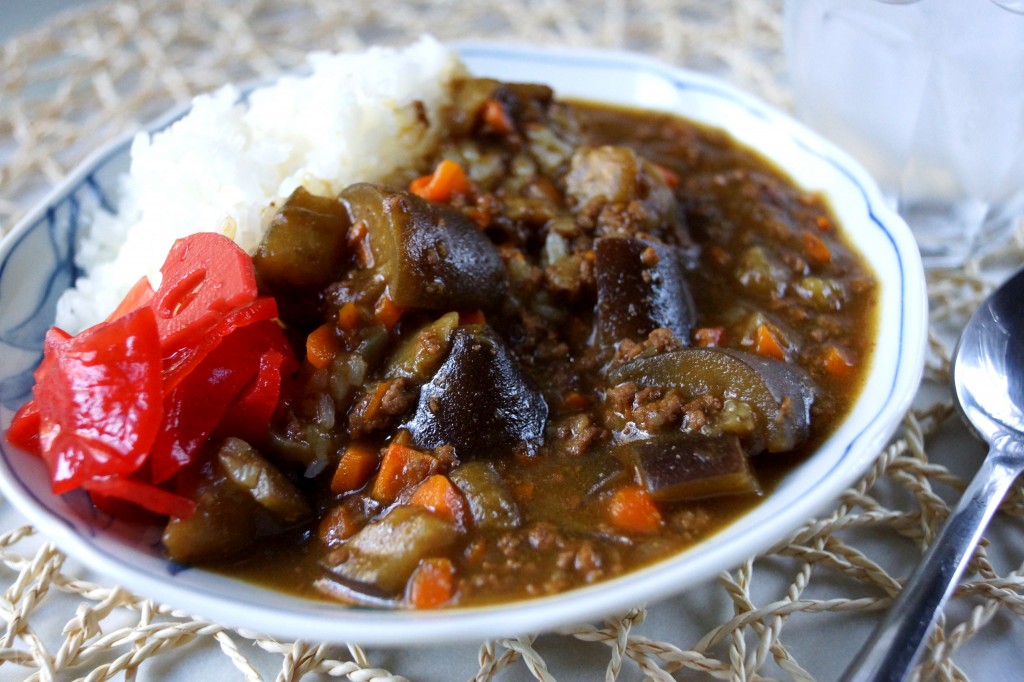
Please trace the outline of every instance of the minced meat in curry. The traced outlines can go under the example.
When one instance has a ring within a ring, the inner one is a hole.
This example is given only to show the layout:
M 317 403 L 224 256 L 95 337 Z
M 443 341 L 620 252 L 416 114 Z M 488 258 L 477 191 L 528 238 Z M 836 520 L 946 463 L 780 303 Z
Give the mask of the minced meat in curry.
M 297 190 L 278 211 L 254 260 L 261 292 L 275 297 L 288 335 L 307 360 L 284 393 L 269 433 L 263 441 L 223 440 L 195 483 L 196 514 L 169 522 L 164 542 L 172 558 L 273 584 L 282 589 L 360 604 L 422 608 L 504 601 L 555 593 L 628 572 L 698 542 L 747 509 L 836 426 L 855 397 L 870 358 L 876 284 L 819 196 L 797 188 L 775 168 L 722 133 L 668 115 L 554 100 L 548 87 L 471 79 L 460 83 L 444 124 L 446 136 L 430 163 L 382 184 L 356 184 L 329 198 Z

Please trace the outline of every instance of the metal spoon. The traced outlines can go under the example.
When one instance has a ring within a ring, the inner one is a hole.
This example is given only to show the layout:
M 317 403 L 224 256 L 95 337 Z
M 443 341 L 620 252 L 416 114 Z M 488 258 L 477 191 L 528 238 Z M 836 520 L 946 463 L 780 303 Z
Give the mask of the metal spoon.
M 845 682 L 903 681 L 917 658 L 923 641 L 962 574 L 983 531 L 1016 477 L 1024 468 L 1024 272 L 1022 268 L 992 294 L 969 320 L 958 343 L 952 370 L 952 385 L 963 413 L 990 447 L 989 453 L 951 515 L 886 616 L 843 676 Z

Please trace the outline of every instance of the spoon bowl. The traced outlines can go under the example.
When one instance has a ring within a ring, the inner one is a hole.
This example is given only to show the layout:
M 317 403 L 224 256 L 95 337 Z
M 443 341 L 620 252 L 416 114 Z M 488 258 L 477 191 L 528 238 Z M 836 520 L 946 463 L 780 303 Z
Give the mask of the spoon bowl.
M 952 383 L 959 405 L 965 416 L 981 438 L 990 443 L 1006 432 L 1018 436 L 1024 432 L 1024 304 L 1024 270 L 1020 270 L 985 301 L 966 326 L 956 350 L 952 371 Z
M 847 682 L 898 682 L 905 679 L 920 652 L 922 643 L 963 572 L 987 524 L 1024 465 L 1024 287 L 1024 269 L 1019 270 L 987 298 L 967 323 L 954 353 L 951 384 L 963 414 L 979 436 L 990 445 L 989 453 L 955 509 L 885 617 L 842 678 Z

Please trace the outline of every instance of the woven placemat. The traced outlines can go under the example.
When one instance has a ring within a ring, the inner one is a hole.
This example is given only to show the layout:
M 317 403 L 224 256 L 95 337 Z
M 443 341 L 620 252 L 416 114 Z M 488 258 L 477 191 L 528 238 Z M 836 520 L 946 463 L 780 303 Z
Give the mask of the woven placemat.
M 299 64 L 308 51 L 358 49 L 371 44 L 402 44 L 427 31 L 443 40 L 492 39 L 548 45 L 625 48 L 721 76 L 783 107 L 787 104 L 780 40 L 781 1 L 627 0 L 507 0 L 499 4 L 444 1 L 154 0 L 104 4 L 56 17 L 43 28 L 5 43 L 0 50 L 0 228 L 5 230 L 92 149 L 172 106 L 226 82 L 269 76 Z M 841 629 L 844 620 L 887 608 L 910 562 L 892 563 L 893 543 L 916 557 L 931 540 L 970 473 L 935 461 L 932 435 L 963 437 L 947 388 L 950 341 L 1001 271 L 1024 260 L 1019 240 L 994 261 L 929 275 L 932 331 L 925 386 L 899 432 L 863 480 L 844 494 L 830 513 L 810 522 L 767 552 L 718 577 L 719 597 L 731 605 L 732 616 L 693 642 L 650 638 L 642 624 L 648 611 L 642 606 L 602 624 L 568 627 L 541 640 L 521 638 L 483 642 L 476 653 L 474 679 L 554 679 L 547 661 L 560 639 L 596 643 L 597 668 L 608 681 L 627 678 L 816 679 L 797 656 L 785 628 L 797 615 Z M 199 643 L 213 643 L 216 656 L 248 680 L 263 679 L 269 663 L 278 680 L 296 680 L 315 673 L 358 680 L 419 679 L 419 670 L 378 668 L 362 647 L 270 641 L 190 617 L 107 584 L 89 582 L 29 526 L 0 529 L 0 616 L 7 623 L 0 646 L 0 675 L 7 679 L 134 679 L 145 662 L 154 677 L 172 676 L 175 662 Z M 923 679 L 967 680 L 957 664 L 957 653 L 974 637 L 999 637 L 1000 619 L 1024 616 L 1020 547 L 1024 547 L 1024 498 L 1018 483 L 978 552 L 916 675 Z M 789 585 L 765 598 L 752 587 L 767 572 Z M 678 609 L 699 608 L 708 595 L 683 595 L 672 602 Z M 995 553 L 1007 558 L 998 566 L 990 559 Z

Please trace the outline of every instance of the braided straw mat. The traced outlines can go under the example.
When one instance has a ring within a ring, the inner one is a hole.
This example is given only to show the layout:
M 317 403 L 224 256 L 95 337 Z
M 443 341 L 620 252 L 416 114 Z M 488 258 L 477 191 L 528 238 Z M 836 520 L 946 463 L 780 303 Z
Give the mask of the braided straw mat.
M 1000 272 L 1024 260 L 1020 239 L 999 255 L 999 263 L 975 262 L 960 270 L 930 273 L 932 340 L 924 387 L 901 429 L 864 479 L 842 496 L 836 507 L 766 552 L 690 593 L 593 624 L 573 626 L 551 634 L 410 652 L 275 641 L 224 628 L 127 593 L 69 561 L 30 526 L 0 528 L 0 615 L 7 624 L 0 646 L 0 679 L 211 679 L 218 675 L 249 680 L 345 677 L 354 680 L 439 679 L 730 679 L 834 679 L 861 643 L 945 518 L 983 452 L 957 420 L 947 387 L 950 341 Z M 226 82 L 269 76 L 300 63 L 310 49 L 358 49 L 373 43 L 402 44 L 427 31 L 444 40 L 487 38 L 545 44 L 625 48 L 724 77 L 772 102 L 786 106 L 780 35 L 781 0 L 507 0 L 499 5 L 460 3 L 449 0 L 240 0 L 150 0 L 99 5 L 57 16 L 44 27 L 0 45 L 0 226 L 5 230 L 94 147 L 177 103 Z M 918 679 L 966 680 L 984 658 L 989 670 L 974 679 L 1019 678 L 1024 609 L 1024 498 L 1019 484 L 992 524 L 914 676 Z M 10 509 L 3 518 L 23 523 Z

